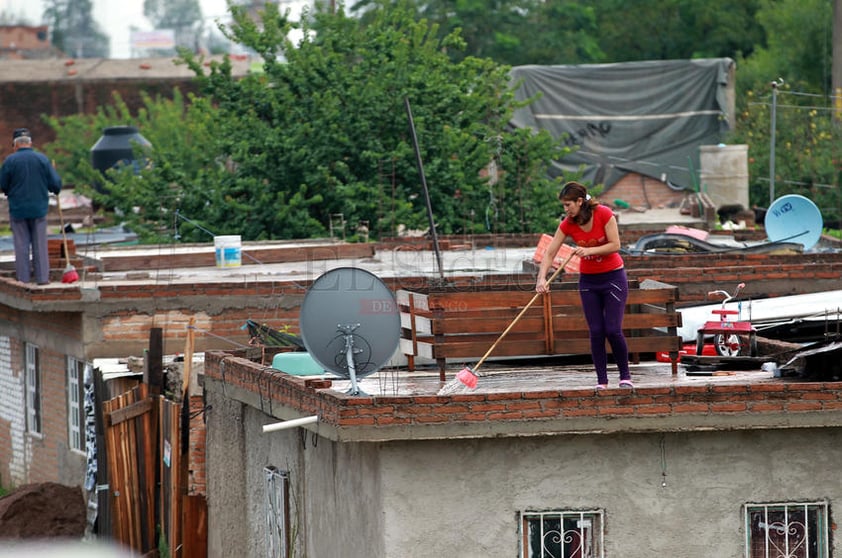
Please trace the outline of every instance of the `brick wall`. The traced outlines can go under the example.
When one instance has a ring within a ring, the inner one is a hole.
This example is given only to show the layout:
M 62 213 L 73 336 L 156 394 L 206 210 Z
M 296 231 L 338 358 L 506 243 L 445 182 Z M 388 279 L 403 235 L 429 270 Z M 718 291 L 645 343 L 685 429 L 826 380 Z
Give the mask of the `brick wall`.
M 27 482 L 47 482 L 62 478 L 60 467 L 59 456 L 64 454 L 68 448 L 66 373 L 65 372 L 66 365 L 64 356 L 51 351 L 44 347 L 39 347 L 40 367 L 42 425 L 40 436 L 31 436 L 32 450 Z
M 614 200 L 619 199 L 624 201 L 634 207 L 656 208 L 679 207 L 687 193 L 683 191 L 674 191 L 661 181 L 635 173 L 629 173 L 622 178 L 609 189 L 602 193 L 599 197 L 601 202 L 607 204 L 613 204 Z
M 746 289 L 740 294 L 741 299 L 812 293 L 842 289 L 842 253 L 811 253 L 799 255 L 796 259 L 790 255 L 760 254 L 707 254 L 632 256 L 624 256 L 629 276 L 638 280 L 653 279 L 679 287 L 681 304 L 705 301 L 707 291 L 717 289 L 733 290 L 737 283 L 746 282 Z
M 112 81 L 78 82 L 69 80 L 56 82 L 0 82 L 0 160 L 12 153 L 11 136 L 15 128 L 26 127 L 31 130 L 36 148 L 55 140 L 55 135 L 50 127 L 43 122 L 43 115 L 60 117 L 78 114 L 94 114 L 100 106 L 113 104 L 113 94 L 118 93 L 133 113 L 142 106 L 141 93 L 169 98 L 176 86 L 184 93 L 196 91 L 196 85 L 188 79 L 156 80 L 126 79 L 116 79 Z
M 10 59 L 24 59 L 26 54 L 30 55 L 37 54 L 43 56 L 53 53 L 53 48 L 49 39 L 49 27 L 45 25 L 39 26 L 17 25 L 0 25 L 0 57 Z
M 255 395 L 265 408 L 278 405 L 297 410 L 306 415 L 319 415 L 319 420 L 337 429 L 360 427 L 400 427 L 442 424 L 501 423 L 554 419 L 605 418 L 673 418 L 685 416 L 706 417 L 713 415 L 750 415 L 751 420 L 761 424 L 763 414 L 836 413 L 842 410 L 842 387 L 839 383 L 801 382 L 754 383 L 717 385 L 673 385 L 636 388 L 633 393 L 616 388 L 596 393 L 592 388 L 578 389 L 462 394 L 443 397 L 438 395 L 355 397 L 326 390 L 319 391 L 308 386 L 306 379 L 287 375 L 242 358 L 219 352 L 210 352 L 206 354 L 205 375 Z M 423 438 L 423 434 L 416 432 L 415 436 Z

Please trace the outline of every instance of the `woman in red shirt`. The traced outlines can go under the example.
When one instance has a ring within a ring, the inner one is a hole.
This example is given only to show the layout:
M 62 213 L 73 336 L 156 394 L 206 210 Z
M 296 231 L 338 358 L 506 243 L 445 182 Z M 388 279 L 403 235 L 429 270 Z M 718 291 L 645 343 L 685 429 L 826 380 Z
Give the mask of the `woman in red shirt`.
M 569 236 L 575 244 L 574 253 L 580 257 L 579 291 L 584 314 L 589 327 L 591 352 L 598 379 L 597 389 L 604 389 L 608 387 L 606 339 L 610 345 L 620 376 L 620 387 L 633 388 L 630 376 L 627 345 L 622 330 L 622 324 L 628 292 L 628 283 L 623 261 L 619 253 L 620 245 L 618 224 L 611 209 L 591 198 L 584 186 L 576 182 L 567 182 L 558 195 L 566 214 L 547 248 L 540 266 L 535 290 L 540 293 L 548 292 L 550 288 L 546 280 L 549 269 L 557 252 Z

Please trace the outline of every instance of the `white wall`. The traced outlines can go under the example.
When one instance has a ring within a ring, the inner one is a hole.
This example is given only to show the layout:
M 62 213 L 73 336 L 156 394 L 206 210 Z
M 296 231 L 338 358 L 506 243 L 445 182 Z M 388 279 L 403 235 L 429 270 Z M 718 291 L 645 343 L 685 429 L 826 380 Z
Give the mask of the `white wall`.
M 9 336 L 0 336 L 0 421 L 9 426 L 8 437 L 11 447 L 11 455 L 2 459 L 2 463 L 8 463 L 10 478 L 0 478 L 0 484 L 7 488 L 18 486 L 27 482 L 28 451 L 31 451 L 26 434 L 26 413 L 24 387 L 24 379 L 22 371 L 12 369 L 11 360 L 11 344 Z

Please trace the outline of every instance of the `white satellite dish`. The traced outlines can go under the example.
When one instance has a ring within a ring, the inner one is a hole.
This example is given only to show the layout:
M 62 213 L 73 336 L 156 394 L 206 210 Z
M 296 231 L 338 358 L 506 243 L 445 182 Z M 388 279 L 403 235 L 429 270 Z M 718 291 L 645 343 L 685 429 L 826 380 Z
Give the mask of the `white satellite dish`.
M 776 199 L 768 209 L 765 218 L 764 225 L 768 239 L 773 242 L 791 241 L 801 243 L 807 251 L 817 244 L 821 236 L 823 225 L 821 213 L 816 205 L 806 197 L 794 194 L 789 194 Z
M 302 303 L 299 320 L 302 339 L 312 358 L 325 369 L 337 375 L 351 380 L 351 388 L 348 393 L 354 395 L 362 395 L 356 381 L 378 370 L 393 356 L 399 344 L 401 326 L 397 303 L 393 293 L 377 276 L 365 270 L 351 267 L 343 267 L 328 271 L 315 280 L 308 290 Z

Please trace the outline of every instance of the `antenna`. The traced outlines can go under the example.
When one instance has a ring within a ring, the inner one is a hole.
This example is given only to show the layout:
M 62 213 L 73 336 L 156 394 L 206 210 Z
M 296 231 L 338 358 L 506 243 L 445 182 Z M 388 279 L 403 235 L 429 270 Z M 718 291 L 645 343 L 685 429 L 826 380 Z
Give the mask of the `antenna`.
M 802 195 L 790 194 L 781 197 L 774 201 L 768 209 L 764 221 L 764 226 L 769 241 L 776 242 L 793 241 L 803 244 L 805 250 L 809 250 L 819 241 L 822 232 L 823 222 L 821 213 L 817 206 L 810 200 Z
M 351 381 L 351 388 L 347 393 L 354 395 L 366 395 L 359 388 L 357 381 L 377 371 L 394 355 L 400 340 L 400 318 L 394 294 L 377 276 L 365 270 L 351 267 L 341 267 L 326 272 L 314 281 L 307 292 L 301 306 L 299 322 L 302 339 L 311 357 L 326 370 Z

